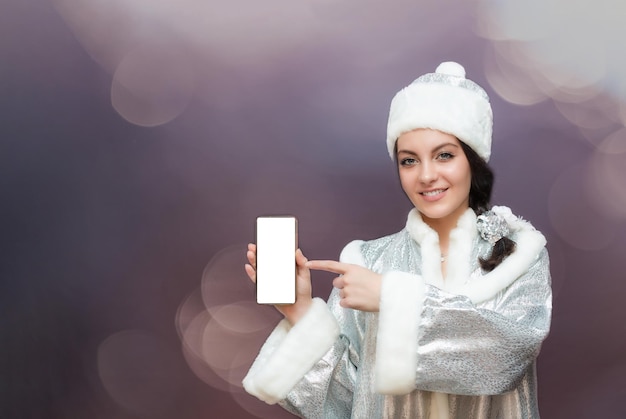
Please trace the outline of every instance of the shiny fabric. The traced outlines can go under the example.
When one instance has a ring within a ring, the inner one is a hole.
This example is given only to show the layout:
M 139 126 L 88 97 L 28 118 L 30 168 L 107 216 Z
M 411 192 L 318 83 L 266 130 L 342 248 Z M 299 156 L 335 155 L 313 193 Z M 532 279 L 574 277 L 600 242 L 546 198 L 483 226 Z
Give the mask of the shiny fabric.
M 347 418 L 476 419 L 539 419 L 536 390 L 537 384 L 535 361 L 550 326 L 551 298 L 548 253 L 543 249 L 532 266 L 509 286 L 488 300 L 475 304 L 466 296 L 454 294 L 427 283 L 419 324 L 416 390 L 400 396 L 376 394 L 373 390 L 378 314 L 340 308 L 338 290 L 333 289 L 327 304 L 340 325 L 341 335 L 329 351 L 280 403 L 286 409 L 304 418 L 343 419 Z M 395 270 L 420 275 L 422 267 L 420 246 L 405 229 L 398 233 L 361 244 L 361 253 L 365 266 L 379 273 Z M 478 264 L 478 257 L 487 257 L 491 249 L 490 244 L 476 235 L 472 242 L 471 276 L 466 280 L 479 288 L 484 276 Z

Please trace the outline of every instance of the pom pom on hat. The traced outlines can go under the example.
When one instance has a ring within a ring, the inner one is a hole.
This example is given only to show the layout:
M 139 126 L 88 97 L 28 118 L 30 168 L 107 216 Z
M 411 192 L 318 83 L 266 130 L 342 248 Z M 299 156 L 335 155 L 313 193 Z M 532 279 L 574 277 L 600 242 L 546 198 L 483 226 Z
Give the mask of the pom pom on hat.
M 437 67 L 435 72 L 441 74 L 445 74 L 458 77 L 465 78 L 466 74 L 465 70 L 463 66 L 455 62 L 443 62 Z
M 443 62 L 437 67 L 436 72 L 423 75 L 395 95 L 391 103 L 387 132 L 387 145 L 390 156 L 393 160 L 396 141 L 401 134 L 420 128 L 428 128 L 438 130 L 453 135 L 473 149 L 479 156 L 488 162 L 491 152 L 492 130 L 493 120 L 492 111 L 488 96 L 479 85 L 465 78 L 466 73 L 463 66 L 455 62 Z

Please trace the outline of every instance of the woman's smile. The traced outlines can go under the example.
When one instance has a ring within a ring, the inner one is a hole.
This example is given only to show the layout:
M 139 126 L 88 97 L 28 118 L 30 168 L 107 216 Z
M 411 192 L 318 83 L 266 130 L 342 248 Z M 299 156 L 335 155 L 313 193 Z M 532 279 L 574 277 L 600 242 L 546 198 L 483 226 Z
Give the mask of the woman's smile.
M 444 193 L 446 192 L 447 188 L 442 188 L 444 189 L 437 189 L 426 191 L 420 192 L 421 195 L 425 197 L 426 200 L 433 201 L 437 200 L 442 198 Z

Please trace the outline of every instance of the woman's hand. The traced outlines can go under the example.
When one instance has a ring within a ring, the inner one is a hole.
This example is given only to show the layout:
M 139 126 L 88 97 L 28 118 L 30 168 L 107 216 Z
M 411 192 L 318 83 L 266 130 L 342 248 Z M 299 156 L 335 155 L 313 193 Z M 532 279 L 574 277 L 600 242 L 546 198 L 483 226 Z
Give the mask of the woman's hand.
M 324 261 L 309 261 L 305 265 L 308 269 L 319 270 L 340 274 L 333 281 L 333 286 L 339 289 L 339 294 L 341 298 L 340 305 L 345 308 L 350 308 L 364 311 L 375 312 L 379 312 L 382 280 L 382 275 L 376 273 L 366 268 L 357 265 L 349 264 L 333 261 L 326 260 Z
M 307 260 L 300 249 L 297 249 L 295 253 L 296 273 L 296 302 L 293 304 L 287 304 L 275 305 L 276 309 L 293 325 L 307 312 L 312 302 L 312 296 L 311 277 L 309 268 L 305 266 Z M 247 258 L 249 263 L 245 265 L 245 270 L 250 279 L 256 283 L 256 244 L 248 244 Z

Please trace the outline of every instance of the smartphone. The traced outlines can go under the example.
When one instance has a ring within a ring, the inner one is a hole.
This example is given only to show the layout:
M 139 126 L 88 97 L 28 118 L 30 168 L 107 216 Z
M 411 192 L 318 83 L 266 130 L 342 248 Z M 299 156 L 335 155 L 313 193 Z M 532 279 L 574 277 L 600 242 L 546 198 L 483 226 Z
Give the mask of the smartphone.
M 297 219 L 292 216 L 262 216 L 256 218 L 256 244 L 257 248 L 256 261 L 256 295 L 258 304 L 294 304 L 296 297 L 296 271 L 295 254 L 297 247 Z

